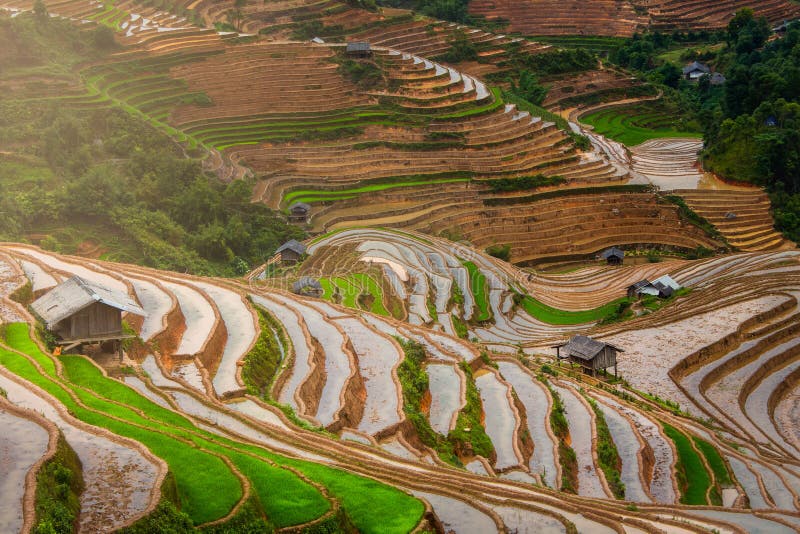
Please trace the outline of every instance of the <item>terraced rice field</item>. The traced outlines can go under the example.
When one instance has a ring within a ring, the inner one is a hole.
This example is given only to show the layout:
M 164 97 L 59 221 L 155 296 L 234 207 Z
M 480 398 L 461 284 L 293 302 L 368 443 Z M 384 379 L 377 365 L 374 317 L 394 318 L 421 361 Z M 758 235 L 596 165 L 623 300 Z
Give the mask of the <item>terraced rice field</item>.
M 650 106 L 641 105 L 614 107 L 592 112 L 581 116 L 581 121 L 593 127 L 594 131 L 629 146 L 635 146 L 652 139 L 669 138 L 700 138 L 702 133 L 682 130 L 678 128 L 671 116 Z
M 123 287 L 131 295 L 151 293 L 140 302 L 160 319 L 164 332 L 148 327 L 153 339 L 173 339 L 132 365 L 148 372 L 120 382 L 103 376 L 89 360 L 73 355 L 54 360 L 30 341 L 24 324 L 5 330 L 3 361 L 10 372 L 37 383 L 55 406 L 66 405 L 76 417 L 146 445 L 156 465 L 174 472 L 185 510 L 200 523 L 224 516 L 251 491 L 258 495 L 270 520 L 286 527 L 331 513 L 334 498 L 364 531 L 376 531 L 371 510 L 400 496 L 384 485 L 366 509 L 359 496 L 366 473 L 425 497 L 442 523 L 456 525 L 466 517 L 508 527 L 529 522 L 558 532 L 565 524 L 598 530 L 604 513 L 629 514 L 610 497 L 596 459 L 595 419 L 584 394 L 598 403 L 623 462 L 618 467 L 627 494 L 648 521 L 671 521 L 648 511 L 649 503 L 719 504 L 724 491 L 742 496 L 726 506 L 747 501 L 785 514 L 794 510 L 792 448 L 776 438 L 755 440 L 744 430 L 755 428 L 768 437 L 776 428 L 761 430 L 773 416 L 747 408 L 747 397 L 772 399 L 771 391 L 795 370 L 791 362 L 754 376 L 741 358 L 720 359 L 736 373 L 746 373 L 740 415 L 712 416 L 710 430 L 672 412 L 635 390 L 653 391 L 657 373 L 633 382 L 636 389 L 615 396 L 564 368 L 550 382 L 566 407 L 568 446 L 575 454 L 576 464 L 565 461 L 552 427 L 550 393 L 537 378 L 536 361 L 497 360 L 497 370 L 489 366 L 495 350 L 518 351 L 510 339 L 526 336 L 523 351 L 542 355 L 536 345 L 570 332 L 528 316 L 523 307 L 513 308 L 513 287 L 577 306 L 582 292 L 565 292 L 565 282 L 602 285 L 609 300 L 630 280 L 644 273 L 666 271 L 694 289 L 686 298 L 694 304 L 633 319 L 630 324 L 604 326 L 607 336 L 646 332 L 644 325 L 679 324 L 682 315 L 751 302 L 757 292 L 764 303 L 730 316 L 733 327 L 707 332 L 709 341 L 739 335 L 741 322 L 754 317 L 751 328 L 775 339 L 794 325 L 792 296 L 762 296 L 791 283 L 796 272 L 785 267 L 796 256 L 789 252 L 737 255 L 698 262 L 624 268 L 622 272 L 593 268 L 529 280 L 513 268 L 470 249 L 416 234 L 364 229 L 334 233 L 310 245 L 311 260 L 318 249 L 334 257 L 336 245 L 381 263 L 405 287 L 409 310 L 421 319 L 418 325 L 269 288 L 269 284 L 249 286 L 59 256 L 26 246 L 3 247 L 7 257 L 39 266 L 32 277 L 58 277 L 74 272 Z M 478 401 L 478 420 L 494 452 L 482 459 L 463 447 L 455 450 L 460 463 L 482 473 L 435 465 L 436 450 L 425 446 L 400 401 L 403 390 L 391 369 L 405 357 L 394 337 L 420 342 L 425 354 L 427 403 L 422 416 L 441 441 L 463 434 L 462 419 Z M 253 337 L 253 304 L 267 310 L 284 331 L 279 352 L 280 372 L 266 395 L 288 405 L 300 417 L 349 439 L 341 442 L 298 427 L 280 411 L 252 396 L 219 402 L 217 395 L 240 396 L 247 389 L 229 363 L 248 358 L 245 340 Z M 210 386 L 225 375 L 234 389 L 193 388 L 178 375 L 170 375 L 170 354 L 179 355 L 188 324 L 212 345 L 191 361 Z M 453 317 L 479 310 L 466 261 L 482 276 L 493 323 L 467 323 L 470 331 L 491 352 L 483 359 L 477 346 L 447 334 Z M 409 506 L 388 515 L 400 531 L 420 522 L 422 504 L 409 496 Z M 669 366 L 662 375 L 692 401 L 715 388 L 704 385 L 696 391 Z M 557 500 L 535 484 L 558 489 L 564 475 L 576 478 L 578 495 Z M 166 303 L 191 310 L 200 298 L 212 307 L 214 320 L 197 321 L 190 312 L 175 314 Z M 129 513 L 143 513 L 157 493 L 130 493 Z M 12 402 L 22 402 L 24 389 L 5 376 L 3 384 Z M 586 496 L 607 502 L 588 516 L 577 515 Z M 328 498 L 284 468 L 290 466 L 328 489 Z M 205 506 L 213 479 L 214 488 L 227 487 L 226 498 Z M 716 295 L 719 278 L 749 289 Z M 186 478 L 186 464 L 204 465 L 205 478 Z M 101 492 L 103 475 L 86 469 L 91 485 Z M 267 490 L 279 479 L 293 499 Z M 678 370 L 691 349 L 665 361 Z M 140 487 L 153 488 L 156 471 L 139 468 L 151 482 Z M 457 486 L 481 498 L 460 501 Z M 353 470 L 343 485 L 336 465 Z M 731 444 L 755 443 L 746 456 Z M 185 439 L 198 447 L 177 455 Z M 670 514 L 685 520 L 688 512 L 670 507 Z M 464 375 L 460 361 L 470 362 L 474 372 Z M 715 371 L 710 386 L 722 383 L 724 375 Z M 623 342 L 622 369 L 632 343 Z M 572 326 L 579 332 L 592 328 L 590 323 Z M 85 521 L 107 521 L 100 512 Z M 148 427 L 168 429 L 168 435 L 151 432 Z M 662 387 L 659 396 L 676 398 Z M 790 463 L 776 464 L 775 454 Z M 136 456 L 117 456 L 126 463 Z M 241 485 L 240 472 L 250 483 Z
M 58 16 L 90 20 L 119 30 L 120 52 L 81 71 L 84 87 L 47 99 L 90 112 L 117 105 L 170 135 L 225 180 L 263 174 L 253 197 L 279 210 L 298 200 L 312 204 L 310 228 L 322 234 L 308 245 L 309 258 L 285 279 L 209 279 L 57 254 L 23 244 L 0 244 L 0 420 L 8 430 L 0 443 L 3 491 L 19 497 L 0 506 L 0 530 L 25 530 L 36 517 L 27 495 L 57 428 L 81 460 L 84 483 L 78 525 L 83 532 L 112 532 L 151 514 L 172 493 L 195 526 L 231 522 L 248 505 L 277 529 L 376 532 L 607 532 L 788 531 L 798 528 L 800 474 L 798 309 L 800 256 L 775 236 L 763 194 L 677 192 L 742 252 L 692 262 L 680 260 L 612 268 L 590 260 L 609 245 L 718 248 L 715 240 L 680 218 L 676 207 L 641 189 L 591 189 L 622 184 L 639 173 L 661 187 L 693 187 L 693 140 L 660 140 L 680 134 L 668 118 L 641 105 L 589 114 L 598 131 L 636 147 L 629 167 L 599 150 L 580 152 L 555 123 L 510 104 L 481 78 L 481 64 L 452 67 L 429 58 L 447 51 L 449 37 L 463 32 L 485 57 L 503 57 L 512 43 L 533 55 L 548 47 L 480 30 L 407 18 L 397 23 L 334 1 L 282 1 L 243 7 L 242 31 L 270 33 L 273 42 L 191 26 L 185 18 L 128 0 L 111 5 L 69 0 L 48 7 Z M 7 298 L 27 281 L 38 294 L 75 275 L 134 298 L 148 314 L 141 321 L 128 317 L 139 338 L 121 364 L 72 353 L 56 357 L 35 335 L 30 311 Z M 286 40 L 298 22 L 292 15 L 323 19 L 372 42 L 383 85 L 365 89 L 341 73 L 339 45 Z M 580 332 L 620 345 L 618 383 L 588 376 L 569 365 L 554 365 L 552 345 Z M 669 274 L 692 291 L 653 312 L 637 307 L 628 317 L 617 317 L 628 284 Z M 581 8 L 589 27 L 624 36 L 648 21 L 628 3 L 608 2 Z M 492 192 L 488 180 L 539 175 L 564 177 L 566 191 Z M 509 242 L 514 263 L 533 264 L 581 259 L 589 265 L 561 274 L 541 274 L 489 257 L 481 250 Z M 512 24 L 540 34 L 564 33 L 569 6 L 548 4 L 547 17 L 516 17 Z M 178 3 L 206 23 L 221 22 L 233 1 Z M 321 279 L 323 299 L 290 294 L 279 285 L 304 273 Z M 651 17 L 654 24 L 689 20 L 685 2 Z M 473 1 L 471 10 L 492 15 L 507 7 Z M 700 11 L 702 24 L 718 24 L 724 9 Z M 32 9 L 30 0 L 0 0 L 0 8 Z M 791 13 L 780 0 L 761 6 L 764 13 Z M 620 462 L 601 466 L 600 457 L 614 445 Z M 624 500 L 615 498 L 610 485 L 617 477 L 624 485 Z M 609 85 L 633 82 L 608 72 Z M 591 75 L 577 84 L 582 93 L 592 82 Z M 583 37 L 590 48 L 604 43 Z M 470 241 L 457 244 L 439 234 Z

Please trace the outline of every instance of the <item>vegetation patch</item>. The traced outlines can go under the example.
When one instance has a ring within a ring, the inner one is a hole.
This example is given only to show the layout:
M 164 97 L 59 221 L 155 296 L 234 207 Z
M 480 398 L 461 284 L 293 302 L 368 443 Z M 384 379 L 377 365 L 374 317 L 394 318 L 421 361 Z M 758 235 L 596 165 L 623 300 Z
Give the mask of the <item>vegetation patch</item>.
M 528 295 L 515 292 L 514 297 L 515 304 L 522 307 L 528 314 L 537 319 L 552 325 L 574 325 L 595 322 L 607 322 L 622 319 L 629 307 L 631 301 L 627 298 L 621 298 L 594 309 L 578 311 L 572 311 L 560 310 L 545 304 Z M 621 314 L 620 308 L 624 308 Z
M 433 430 L 426 415 L 422 411 L 423 398 L 429 390 L 429 378 L 424 367 L 426 356 L 424 346 L 412 340 L 399 340 L 404 350 L 405 357 L 397 370 L 402 387 L 404 403 L 403 407 L 405 415 L 413 425 L 418 436 L 425 445 L 437 451 L 441 459 L 453 465 L 461 467 L 461 463 L 454 451 L 453 443 Z
M 288 345 L 279 322 L 269 313 L 258 306 L 254 306 L 259 319 L 260 334 L 258 339 L 248 354 L 244 357 L 244 365 L 242 369 L 242 378 L 251 394 L 260 397 L 268 396 L 270 388 L 278 373 Z
M 675 469 L 675 473 L 681 493 L 680 503 L 694 505 L 703 505 L 708 504 L 707 496 L 711 483 L 711 479 L 700 457 L 693 447 L 692 443 L 686 435 L 670 425 L 662 422 L 662 426 L 666 435 L 674 442 L 678 455 Z
M 670 112 L 663 104 L 653 103 L 641 103 L 630 106 L 617 106 L 594 112 L 581 116 L 581 121 L 592 126 L 597 133 L 618 141 L 628 146 L 634 146 L 651 139 L 678 137 L 701 137 L 698 124 L 685 124 L 675 112 Z
M 477 310 L 477 314 L 473 312 L 472 321 L 479 323 L 490 321 L 493 317 L 490 305 L 486 277 L 473 262 L 461 260 L 462 265 L 467 269 L 470 287 L 473 294 Z
M 721 489 L 733 487 L 733 483 L 728 469 L 722 457 L 717 449 L 709 442 L 697 437 L 691 436 L 696 447 L 704 456 L 714 475 L 715 483 L 711 490 L 710 497 L 711 504 L 719 506 L 722 506 Z
M 584 396 L 590 405 L 595 415 L 595 425 L 597 433 L 597 452 L 599 465 L 603 472 L 613 495 L 618 499 L 625 499 L 625 486 L 620 477 L 620 471 L 622 463 L 618 450 L 614 442 L 607 424 L 604 414 L 595 400 L 585 395 Z
M 569 444 L 570 440 L 569 427 L 565 414 L 566 410 L 558 392 L 553 389 L 548 380 L 542 373 L 536 377 L 547 387 L 551 395 L 553 403 L 549 418 L 551 428 L 558 441 L 558 453 L 562 474 L 560 491 L 577 494 L 578 484 L 578 473 L 577 456 Z M 556 373 L 547 366 L 552 375 Z M 544 365 L 542 369 L 545 372 Z
M 459 178 L 450 178 L 417 180 L 376 183 L 348 189 L 331 191 L 311 189 L 291 191 L 285 195 L 283 200 L 284 204 L 291 204 L 295 202 L 301 202 L 310 203 L 344 200 L 354 198 L 360 194 L 381 191 L 398 188 L 423 186 L 425 185 L 467 182 L 471 179 L 467 177 L 461 177 Z
M 79 498 L 84 489 L 81 462 L 60 431 L 55 455 L 43 464 L 37 476 L 36 483 L 34 532 L 38 534 L 59 533 L 70 533 L 75 531 L 80 508 L 80 502 Z
M 534 190 L 538 188 L 559 185 L 566 182 L 565 178 L 558 176 L 546 176 L 542 174 L 538 174 L 533 176 L 529 176 L 495 179 L 484 181 L 492 193 L 504 193 L 520 191 Z
M 479 392 L 475 384 L 472 370 L 468 363 L 463 361 L 458 364 L 466 376 L 466 404 L 459 414 L 456 423 L 456 428 L 449 433 L 448 440 L 452 442 L 457 453 L 466 456 L 473 454 L 482 456 L 489 459 L 494 451 L 494 447 L 482 424 L 483 416 L 483 407 Z

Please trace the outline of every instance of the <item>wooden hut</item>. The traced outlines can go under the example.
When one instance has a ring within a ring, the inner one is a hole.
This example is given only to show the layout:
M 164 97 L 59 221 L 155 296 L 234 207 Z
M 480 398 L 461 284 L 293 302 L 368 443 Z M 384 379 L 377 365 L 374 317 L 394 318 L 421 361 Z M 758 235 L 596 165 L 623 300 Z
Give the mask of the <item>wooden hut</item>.
M 285 265 L 292 265 L 298 263 L 306 251 L 306 246 L 296 240 L 292 239 L 281 246 L 275 253 L 279 254 L 281 263 Z
M 372 54 L 371 48 L 369 42 L 348 42 L 346 46 L 346 55 L 350 57 L 366 58 L 371 56 Z
M 628 286 L 628 298 L 632 299 L 641 297 L 643 295 L 658 295 L 658 291 L 649 280 L 642 280 Z
M 682 69 L 682 74 L 686 80 L 695 81 L 699 80 L 704 75 L 710 74 L 710 68 L 706 65 L 697 61 L 694 61 Z
M 294 223 L 298 223 L 305 224 L 307 221 L 311 206 L 308 203 L 297 202 L 288 207 L 288 218 L 289 222 Z
M 292 292 L 296 294 L 305 296 L 322 297 L 324 290 L 321 284 L 318 280 L 308 276 L 304 276 L 292 285 Z
M 600 258 L 606 261 L 610 265 L 619 265 L 623 263 L 625 254 L 624 251 L 616 247 L 612 247 L 607 249 L 600 253 Z
M 99 343 L 109 341 L 117 341 L 135 336 L 124 334 L 122 326 L 122 313 L 131 313 L 142 316 L 146 315 L 144 311 L 129 295 L 93 284 L 79 277 L 75 276 L 60 284 L 32 303 L 31 307 L 34 312 L 45 324 L 48 329 L 59 337 L 59 344 L 66 345 L 65 351 L 84 343 Z
M 558 360 L 566 359 L 572 363 L 577 363 L 587 372 L 595 376 L 598 370 L 614 366 L 614 376 L 617 377 L 617 352 L 625 352 L 620 348 L 611 344 L 598 341 L 583 335 L 576 335 L 567 342 L 551 347 L 556 349 Z

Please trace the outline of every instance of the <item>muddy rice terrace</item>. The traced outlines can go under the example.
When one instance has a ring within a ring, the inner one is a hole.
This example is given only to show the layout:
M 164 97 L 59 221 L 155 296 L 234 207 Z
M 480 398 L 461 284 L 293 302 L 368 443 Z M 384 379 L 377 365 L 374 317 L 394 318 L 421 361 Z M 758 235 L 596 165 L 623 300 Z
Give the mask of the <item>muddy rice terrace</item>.
M 800 532 L 800 251 L 776 216 L 775 190 L 727 175 L 725 162 L 709 143 L 709 129 L 688 114 L 689 93 L 728 110 L 723 77 L 735 23 L 768 25 L 763 50 L 799 36 L 788 22 L 800 16 L 800 4 L 786 0 L 700 2 L 687 0 L 474 0 L 457 4 L 460 19 L 434 3 L 321 0 L 0 0 L 0 197 L 0 218 L 20 223 L 0 234 L 0 532 L 77 532 L 658 533 Z M 171 219 L 133 214 L 146 202 L 163 206 Z M 635 45 L 650 42 L 651 67 L 634 64 Z M 248 257 L 260 225 L 270 225 L 270 241 Z M 170 164 L 147 162 L 154 146 L 170 151 Z M 766 124 L 784 129 L 785 112 L 767 111 Z M 215 212 L 214 222 L 168 226 Z M 186 264 L 171 260 L 176 246 L 188 251 Z M 114 134 L 122 124 L 136 124 L 135 133 Z M 190 164 L 200 181 L 182 179 Z M 104 125 L 83 136 L 81 124 Z M 107 176 L 137 176 L 116 185 Z

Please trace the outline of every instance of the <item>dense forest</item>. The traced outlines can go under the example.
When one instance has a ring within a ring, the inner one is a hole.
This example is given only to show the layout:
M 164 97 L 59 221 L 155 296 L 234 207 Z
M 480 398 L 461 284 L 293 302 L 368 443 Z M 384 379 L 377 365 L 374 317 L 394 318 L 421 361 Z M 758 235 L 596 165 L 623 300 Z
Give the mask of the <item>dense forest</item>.
M 250 203 L 253 184 L 241 180 L 228 184 L 220 182 L 215 175 L 204 173 L 198 160 L 187 157 L 182 148 L 144 121 L 120 109 L 112 108 L 88 112 L 69 108 L 50 98 L 22 99 L 9 92 L 0 95 L 0 146 L 14 147 L 14 152 L 0 152 L 0 240 L 40 239 L 43 247 L 67 253 L 80 252 L 82 247 L 96 247 L 106 258 L 201 274 L 241 274 L 271 255 L 285 239 L 302 237 L 302 231 L 285 223 L 284 218 L 261 204 Z M 101 59 L 114 45 L 102 38 L 103 32 L 80 32 L 66 21 L 22 16 L 0 22 L 0 43 L 10 44 L 0 56 L 0 67 L 8 73 L 52 69 L 52 50 L 64 50 L 62 69 L 69 71 L 72 65 Z M 28 43 L 24 51 L 15 52 L 12 43 Z
M 741 11 L 728 26 L 727 45 L 720 57 L 727 80 L 723 99 L 718 111 L 706 127 L 704 161 L 706 167 L 730 179 L 752 182 L 767 187 L 771 194 L 777 227 L 795 242 L 800 241 L 800 24 L 794 23 L 783 37 L 767 41 L 770 34 L 766 21 L 754 19 L 750 11 Z
M 664 100 L 688 121 L 696 121 L 704 133 L 705 148 L 701 157 L 705 168 L 729 180 L 753 183 L 766 187 L 771 195 L 777 228 L 794 241 L 800 241 L 800 23 L 793 23 L 783 35 L 774 34 L 766 20 L 753 17 L 752 10 L 744 9 L 736 14 L 725 31 L 669 34 L 651 33 L 636 36 L 609 54 L 610 61 L 638 72 L 648 81 L 661 85 L 665 94 Z M 707 75 L 695 84 L 683 81 L 679 66 L 663 58 L 669 50 L 683 51 L 676 59 L 684 64 L 694 60 L 706 62 L 716 71 L 724 74 L 726 83 L 714 87 Z

